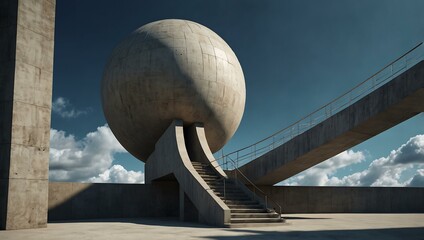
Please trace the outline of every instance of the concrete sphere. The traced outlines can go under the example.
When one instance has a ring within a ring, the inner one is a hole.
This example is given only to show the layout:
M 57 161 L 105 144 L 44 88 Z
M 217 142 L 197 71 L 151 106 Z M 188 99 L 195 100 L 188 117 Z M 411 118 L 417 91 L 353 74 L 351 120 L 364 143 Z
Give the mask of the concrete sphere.
M 157 141 L 174 119 L 182 119 L 185 126 L 198 122 L 203 122 L 208 143 L 212 152 L 218 151 L 232 137 L 239 125 L 244 111 L 246 91 L 243 72 L 237 57 L 225 41 L 208 28 L 197 23 L 185 20 L 176 20 L 172 19 L 153 22 L 143 26 L 138 29 L 125 39 L 114 49 L 105 69 L 101 89 L 102 103 L 105 116 L 112 131 L 122 145 L 133 155 L 144 162 L 153 151 Z

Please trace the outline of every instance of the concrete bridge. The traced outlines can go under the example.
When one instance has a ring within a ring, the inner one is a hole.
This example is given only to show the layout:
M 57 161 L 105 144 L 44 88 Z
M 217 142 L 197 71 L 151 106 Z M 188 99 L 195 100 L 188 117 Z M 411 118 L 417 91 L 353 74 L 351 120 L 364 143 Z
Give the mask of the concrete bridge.
M 264 154 L 239 168 L 255 185 L 272 185 L 291 177 L 342 152 L 411 118 L 424 111 L 424 61 L 421 61 L 380 87 L 346 108 L 276 148 Z

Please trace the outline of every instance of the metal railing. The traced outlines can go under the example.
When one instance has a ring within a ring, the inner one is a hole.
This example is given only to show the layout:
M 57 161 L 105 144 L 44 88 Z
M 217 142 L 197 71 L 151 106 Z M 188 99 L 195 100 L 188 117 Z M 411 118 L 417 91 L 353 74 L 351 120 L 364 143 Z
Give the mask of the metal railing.
M 270 204 L 269 205 L 270 200 L 274 205 L 273 211 L 274 209 L 274 211 L 279 213 L 279 218 L 281 218 L 282 210 L 282 209 L 281 205 L 271 198 L 248 178 L 236 167 L 236 162 L 229 157 L 228 159 L 230 163 L 234 165 L 235 172 L 234 170 L 233 172 L 235 181 L 238 181 L 238 175 L 239 175 L 246 181 L 242 181 L 242 183 L 246 182 L 250 185 L 252 189 L 251 190 L 253 194 L 254 195 L 258 196 L 258 193 L 262 195 L 264 198 L 265 207 L 268 211 Z M 226 181 L 228 181 L 228 179 L 224 178 L 222 178 L 224 190 L 223 195 L 224 193 L 224 202 L 226 202 L 226 191 L 227 193 L 226 185 Z M 275 208 L 275 206 L 278 207 L 278 212 Z M 225 163 L 228 164 L 228 163 L 229 162 Z M 220 167 L 222 167 L 221 164 Z
M 253 144 L 230 153 L 222 155 L 216 159 L 225 170 L 236 169 L 241 165 L 253 160 L 278 147 L 315 126 L 356 102 L 379 87 L 388 82 L 420 61 L 424 59 L 424 47 L 422 42 L 395 60 L 390 63 L 367 79 L 350 90 L 322 107 L 302 118 L 288 127 L 278 131 L 270 136 Z M 228 160 L 236 162 L 232 168 L 228 167 Z

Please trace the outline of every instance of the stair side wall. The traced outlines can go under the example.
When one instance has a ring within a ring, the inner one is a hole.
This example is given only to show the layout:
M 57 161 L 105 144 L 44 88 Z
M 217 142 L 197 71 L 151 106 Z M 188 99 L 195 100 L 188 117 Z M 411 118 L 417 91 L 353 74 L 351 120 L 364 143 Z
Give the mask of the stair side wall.
M 216 196 L 206 183 L 196 171 L 192 165 L 187 151 L 184 136 L 184 131 L 182 121 L 175 120 L 169 127 L 155 145 L 155 150 L 146 163 L 145 168 L 146 182 L 151 184 L 154 180 L 170 174 L 174 174 L 181 188 L 191 200 L 199 212 L 199 219 L 205 223 L 218 226 L 222 226 L 229 223 L 231 215 L 230 210 L 221 199 Z

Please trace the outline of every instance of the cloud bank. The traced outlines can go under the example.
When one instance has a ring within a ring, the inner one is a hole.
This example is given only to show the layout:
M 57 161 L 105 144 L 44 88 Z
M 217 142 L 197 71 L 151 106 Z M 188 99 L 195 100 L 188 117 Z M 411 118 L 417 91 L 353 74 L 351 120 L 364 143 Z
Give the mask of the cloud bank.
M 388 156 L 373 160 L 370 164 L 367 169 L 340 178 L 333 176 L 337 171 L 350 165 L 359 163 L 365 160 L 365 155 L 362 151 L 355 152 L 351 150 L 346 151 L 295 176 L 280 183 L 279 185 L 297 185 L 320 186 L 399 186 L 424 187 L 424 135 L 418 135 L 411 138 L 396 150 L 392 150 Z M 415 168 L 416 170 L 415 176 L 405 181 L 402 181 L 402 176 L 406 171 Z
M 120 165 L 112 165 L 115 153 L 124 153 L 126 151 L 116 139 L 107 125 L 98 127 L 96 131 L 88 133 L 82 140 L 76 140 L 73 135 L 68 135 L 63 131 L 51 129 L 50 134 L 50 166 L 49 177 L 51 181 L 92 182 L 111 182 L 132 183 L 144 181 L 144 175 L 140 172 L 128 171 Z
M 418 135 L 411 138 L 397 149 L 390 152 L 387 156 L 373 160 L 366 169 L 341 177 L 335 177 L 338 171 L 366 161 L 366 154 L 362 151 L 348 150 L 297 175 L 280 183 L 279 185 L 333 186 L 395 186 L 424 187 L 424 135 Z M 144 183 L 144 174 L 140 171 L 129 171 L 120 165 L 113 165 L 114 154 L 127 152 L 114 137 L 108 126 L 104 125 L 89 133 L 82 140 L 76 140 L 73 135 L 68 135 L 63 131 L 51 129 L 50 167 L 49 176 L 51 181 L 99 182 L 116 183 Z

